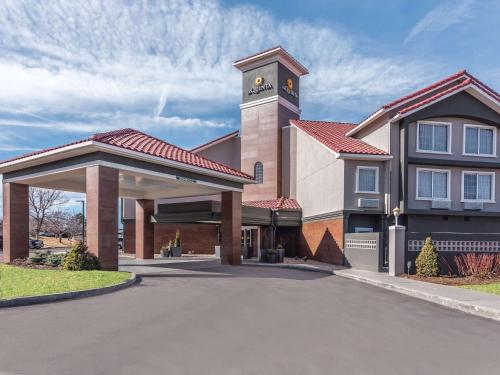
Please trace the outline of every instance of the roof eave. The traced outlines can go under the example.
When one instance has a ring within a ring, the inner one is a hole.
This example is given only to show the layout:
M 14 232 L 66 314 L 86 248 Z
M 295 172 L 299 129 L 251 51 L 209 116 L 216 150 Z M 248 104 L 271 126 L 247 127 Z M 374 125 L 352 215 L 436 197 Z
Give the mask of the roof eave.
M 339 153 L 337 159 L 351 160 L 383 161 L 394 159 L 392 155 L 384 154 L 372 154 L 350 153 L 341 153 L 343 152 Z
M 309 74 L 308 69 L 300 63 L 294 58 L 285 50 L 279 46 L 274 48 L 273 48 L 251 56 L 238 60 L 233 63 L 233 66 L 240 70 L 244 72 L 254 68 L 255 63 L 263 60 L 270 59 L 270 63 L 272 59 L 280 62 L 291 70 L 297 75 L 300 76 Z
M 346 136 L 351 136 L 355 134 L 372 123 L 374 121 L 381 117 L 387 110 L 383 109 L 385 108 L 381 108 L 378 110 L 370 116 L 348 132 L 347 131 Z

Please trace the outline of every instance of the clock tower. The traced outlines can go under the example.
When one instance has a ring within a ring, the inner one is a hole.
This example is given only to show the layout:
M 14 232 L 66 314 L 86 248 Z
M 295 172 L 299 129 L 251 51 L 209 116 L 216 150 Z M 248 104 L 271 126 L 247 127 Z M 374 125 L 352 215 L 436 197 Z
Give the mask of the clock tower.
M 241 133 L 241 171 L 255 176 L 257 184 L 244 186 L 243 201 L 275 199 L 283 196 L 286 191 L 282 185 L 283 165 L 282 138 L 282 128 L 289 126 L 289 119 L 298 119 L 300 115 L 300 77 L 308 74 L 308 70 L 280 46 L 237 60 L 233 65 L 242 72 Z

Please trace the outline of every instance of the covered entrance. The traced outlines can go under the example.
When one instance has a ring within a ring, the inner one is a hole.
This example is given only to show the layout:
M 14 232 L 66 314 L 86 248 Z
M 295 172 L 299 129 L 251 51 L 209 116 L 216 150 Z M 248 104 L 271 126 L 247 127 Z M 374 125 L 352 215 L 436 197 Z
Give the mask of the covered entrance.
M 111 270 L 118 268 L 118 204 L 120 196 L 135 199 L 136 220 L 135 225 L 136 234 L 135 253 L 138 259 L 152 259 L 154 255 L 153 216 L 155 212 L 154 199 L 221 194 L 221 213 L 220 217 L 222 237 L 221 252 L 221 263 L 236 265 L 240 264 L 242 212 L 241 199 L 244 184 L 253 183 L 253 178 L 239 171 L 209 160 L 132 129 L 123 129 L 107 133 L 96 134 L 84 140 L 23 156 L 1 163 L 0 171 L 3 175 L 4 262 L 28 256 L 29 216 L 28 190 L 30 186 L 82 193 L 86 193 L 87 243 L 90 251 L 97 255 L 103 268 Z

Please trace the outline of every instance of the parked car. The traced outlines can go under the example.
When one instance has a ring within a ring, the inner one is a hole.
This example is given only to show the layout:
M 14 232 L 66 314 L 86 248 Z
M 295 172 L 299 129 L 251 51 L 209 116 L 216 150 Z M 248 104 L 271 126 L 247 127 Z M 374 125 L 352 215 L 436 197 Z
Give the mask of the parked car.
M 29 248 L 32 249 L 39 249 L 43 248 L 44 244 L 43 241 L 34 239 L 29 239 Z
M 3 249 L 3 235 L 0 235 L 0 249 L 4 250 Z
M 119 250 L 123 250 L 123 237 L 119 237 L 118 240 L 118 248 Z
M 56 234 L 51 232 L 40 232 L 39 235 L 45 237 L 56 237 Z

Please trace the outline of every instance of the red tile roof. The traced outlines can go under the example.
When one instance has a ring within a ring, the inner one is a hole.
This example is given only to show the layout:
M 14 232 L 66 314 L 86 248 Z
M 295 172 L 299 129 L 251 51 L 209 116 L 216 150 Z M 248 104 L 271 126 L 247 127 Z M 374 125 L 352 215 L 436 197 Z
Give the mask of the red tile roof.
M 38 151 L 12 159 L 2 162 L 4 163 L 44 153 L 69 146 L 91 141 L 118 147 L 126 150 L 133 151 L 173 161 L 214 171 L 234 176 L 253 180 L 253 177 L 223 164 L 215 162 L 151 136 L 133 129 L 127 128 L 108 132 L 95 134 L 88 138 L 60 146 Z
M 386 152 L 355 138 L 346 136 L 346 133 L 351 130 L 356 126 L 355 124 L 334 122 L 320 121 L 296 120 L 290 120 L 290 123 L 302 130 L 332 150 L 337 153 L 367 154 L 374 155 L 387 155 Z
M 220 137 L 213 139 L 210 141 L 195 147 L 190 150 L 192 152 L 196 152 L 201 149 L 211 145 L 217 143 L 226 139 L 230 139 L 231 138 L 239 135 L 239 130 L 237 130 L 230 133 L 224 135 Z
M 281 197 L 281 198 L 269 200 L 265 200 L 249 201 L 243 202 L 243 205 L 248 206 L 254 207 L 274 209 L 276 210 L 280 209 L 291 210 L 301 210 L 299 203 L 294 199 L 289 198 L 285 197 Z

